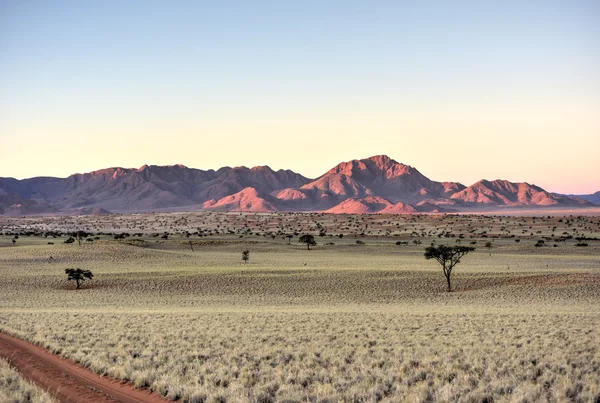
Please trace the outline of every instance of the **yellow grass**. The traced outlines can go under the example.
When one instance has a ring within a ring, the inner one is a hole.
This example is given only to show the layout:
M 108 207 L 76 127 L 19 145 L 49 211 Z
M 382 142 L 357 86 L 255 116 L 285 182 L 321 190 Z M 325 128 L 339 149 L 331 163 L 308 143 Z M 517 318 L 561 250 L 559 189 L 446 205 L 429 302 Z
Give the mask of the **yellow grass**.
M 585 231 L 588 237 L 599 236 L 599 218 L 569 219 L 571 225 L 554 219 L 458 217 L 361 217 L 304 215 L 174 214 L 105 217 L 4 219 L 1 223 L 22 228 L 43 225 L 56 229 L 60 225 L 97 226 L 101 232 L 118 225 L 120 231 L 141 232 L 145 235 L 116 241 L 108 234 L 93 242 L 63 244 L 64 238 L 19 237 L 14 247 L 9 234 L 0 239 L 0 328 L 1 330 L 31 340 L 94 370 L 150 388 L 173 400 L 194 401 L 561 401 L 593 401 L 600 398 L 600 241 L 589 241 L 589 247 L 576 247 L 573 239 L 554 247 L 534 248 L 538 231 Z M 250 220 L 252 232 L 268 227 L 274 232 L 288 220 L 301 227 L 328 226 L 342 231 L 350 217 L 374 232 L 401 225 L 412 230 L 371 236 L 317 237 L 318 246 L 310 252 L 294 238 L 289 246 L 281 233 L 274 238 L 237 233 Z M 477 251 L 466 256 L 455 270 L 452 293 L 445 293 L 445 280 L 437 263 L 423 259 L 423 248 L 433 242 L 455 244 L 456 238 L 436 235 L 451 230 L 457 234 L 475 229 L 478 235 L 462 242 L 478 241 Z M 92 270 L 96 278 L 77 291 L 66 280 L 64 268 L 77 267 Z M 518 244 L 512 238 L 483 238 L 482 231 L 501 234 L 500 227 L 518 229 L 520 224 L 532 227 Z M 236 234 L 177 235 L 195 228 L 221 228 L 225 221 Z M 412 226 L 427 232 L 420 245 L 395 245 L 396 240 L 413 240 Z M 171 233 L 166 241 L 151 234 L 163 225 Z M 250 249 L 250 261 L 246 266 L 240 257 L 244 249 Z M 488 239 L 494 239 L 491 251 L 482 246 Z M 193 240 L 194 252 L 186 243 Z
M 7 403 L 23 403 L 27 402 L 36 403 L 55 403 L 54 399 L 44 391 L 24 380 L 17 371 L 16 371 L 4 360 L 0 358 L 0 402 Z

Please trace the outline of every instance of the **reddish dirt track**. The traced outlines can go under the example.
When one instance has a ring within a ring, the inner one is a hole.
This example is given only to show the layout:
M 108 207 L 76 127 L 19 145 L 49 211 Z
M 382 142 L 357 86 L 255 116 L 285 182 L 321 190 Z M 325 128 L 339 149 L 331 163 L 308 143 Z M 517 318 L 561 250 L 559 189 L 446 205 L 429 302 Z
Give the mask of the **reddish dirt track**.
M 0 333 L 0 357 L 4 358 L 21 373 L 23 377 L 36 384 L 48 392 L 61 402 L 84 402 L 88 403 L 103 402 L 143 403 L 166 402 L 162 398 L 145 390 L 135 389 L 132 385 L 109 378 L 100 376 L 70 361 L 53 354 L 40 347 L 19 339 Z

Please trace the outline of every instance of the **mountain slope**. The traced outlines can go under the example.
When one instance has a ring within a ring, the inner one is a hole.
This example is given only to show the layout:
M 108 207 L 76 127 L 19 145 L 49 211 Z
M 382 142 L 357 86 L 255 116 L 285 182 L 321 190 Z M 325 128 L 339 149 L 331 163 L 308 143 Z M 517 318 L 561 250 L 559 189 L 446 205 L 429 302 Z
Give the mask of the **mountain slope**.
M 316 189 L 333 197 L 340 199 L 349 198 L 362 198 L 370 196 L 380 196 L 392 202 L 417 202 L 427 198 L 447 197 L 457 191 L 466 188 L 460 183 L 444 183 L 432 181 L 423 175 L 415 168 L 397 162 L 384 155 L 379 155 L 369 158 L 341 163 L 314 181 L 303 186 L 302 189 Z
M 580 195 L 572 195 L 574 194 L 566 195 L 560 195 L 562 196 L 566 196 L 570 198 L 578 199 L 587 201 L 588 202 L 596 205 L 600 205 L 600 191 L 599 191 L 592 194 Z
M 332 208 L 325 211 L 326 213 L 339 214 L 408 214 L 417 213 L 418 211 L 415 207 L 401 202 L 393 203 L 380 197 L 374 196 L 370 196 L 365 198 L 359 199 L 355 198 L 347 199 Z
M 571 206 L 584 205 L 585 203 L 563 196 L 559 196 L 548 192 L 537 186 L 526 183 L 515 183 L 504 180 L 496 180 L 492 181 L 482 180 L 452 195 L 451 198 L 457 200 L 467 203 L 478 203 L 508 206 L 545 206 L 560 205 Z
M 47 203 L 25 198 L 15 193 L 7 194 L 0 195 L 0 215 L 13 216 L 56 213 L 58 210 Z
M 263 212 L 275 212 L 277 209 L 274 204 L 274 199 L 270 196 L 263 196 L 254 188 L 248 187 L 232 195 L 227 196 L 217 201 L 211 200 L 202 204 L 203 209 L 217 211 L 240 211 Z
M 224 167 L 217 170 L 204 170 L 189 168 L 182 165 L 164 166 L 145 165 L 139 168 L 109 168 L 82 174 L 75 174 L 66 178 L 38 177 L 21 180 L 0 177 L 0 214 L 8 215 L 80 212 L 84 213 L 163 211 L 180 208 L 195 209 L 250 211 L 325 211 L 335 213 L 395 213 L 468 211 L 478 206 L 557 206 L 580 207 L 590 206 L 588 202 L 550 193 L 534 185 L 497 180 L 493 181 L 482 180 L 468 187 L 456 182 L 438 182 L 431 180 L 412 167 L 395 161 L 384 155 L 340 163 L 313 181 L 290 170 L 273 170 L 267 166 L 247 167 Z M 596 200 L 591 194 L 589 200 Z
M 145 165 L 138 169 L 110 168 L 83 174 L 75 174 L 65 178 L 37 177 L 20 181 L 10 178 L 0 178 L 0 194 L 17 193 L 24 197 L 36 200 L 42 200 L 61 210 L 69 210 L 85 207 L 96 207 L 115 212 L 142 211 L 197 205 L 212 199 L 218 200 L 248 187 L 253 187 L 265 193 L 288 187 L 298 187 L 310 181 L 301 175 L 288 171 L 281 170 L 276 172 L 267 167 L 248 168 L 244 167 L 231 168 L 225 167 L 218 171 L 191 169 L 181 165 L 169 166 L 151 166 Z

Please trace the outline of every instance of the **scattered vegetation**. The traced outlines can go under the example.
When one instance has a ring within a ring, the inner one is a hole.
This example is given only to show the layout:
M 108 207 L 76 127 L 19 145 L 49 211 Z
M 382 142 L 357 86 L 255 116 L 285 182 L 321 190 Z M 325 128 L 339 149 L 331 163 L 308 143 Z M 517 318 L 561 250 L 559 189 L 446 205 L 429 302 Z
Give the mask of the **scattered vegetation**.
M 0 217 L 0 308 L 0 331 L 30 340 L 95 371 L 147 387 L 170 399 L 184 402 L 355 401 L 471 401 L 476 402 L 571 401 L 594 402 L 600 398 L 600 376 L 598 372 L 600 336 L 600 274 L 598 270 L 600 219 L 592 217 L 530 217 L 425 215 L 401 216 L 223 213 L 150 214 L 77 217 Z M 493 258 L 483 247 L 473 251 L 452 276 L 451 294 L 439 275 L 439 267 L 424 259 L 422 243 L 436 249 L 459 246 L 458 239 L 464 244 L 494 242 Z M 84 293 L 69 292 L 63 269 L 82 266 L 95 273 L 94 286 Z M 304 243 L 290 243 L 292 238 L 321 235 L 323 247 L 306 254 Z M 63 243 L 73 231 L 81 229 L 91 235 L 78 248 Z M 260 254 L 250 270 L 239 270 L 240 250 Z M 535 248 L 537 241 L 560 245 L 554 248 Z M 574 241 L 589 243 L 588 247 L 575 247 Z M 356 247 L 356 240 L 365 241 L 366 247 Z M 10 243 L 19 234 L 17 246 Z

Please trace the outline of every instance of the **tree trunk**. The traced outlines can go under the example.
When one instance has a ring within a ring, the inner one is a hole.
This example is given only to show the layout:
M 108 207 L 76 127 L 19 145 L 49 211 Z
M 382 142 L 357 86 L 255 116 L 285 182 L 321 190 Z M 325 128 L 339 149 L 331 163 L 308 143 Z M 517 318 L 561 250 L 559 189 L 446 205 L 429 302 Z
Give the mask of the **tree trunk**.
M 451 292 L 451 285 L 450 274 L 448 274 L 446 275 L 447 283 L 447 292 Z
M 307 243 L 307 250 L 310 250 L 310 243 Z
M 80 281 L 76 279 L 76 289 L 80 289 Z

